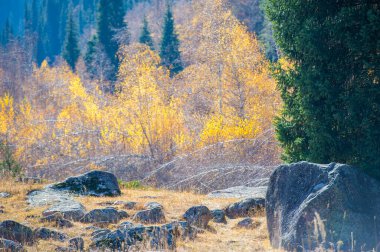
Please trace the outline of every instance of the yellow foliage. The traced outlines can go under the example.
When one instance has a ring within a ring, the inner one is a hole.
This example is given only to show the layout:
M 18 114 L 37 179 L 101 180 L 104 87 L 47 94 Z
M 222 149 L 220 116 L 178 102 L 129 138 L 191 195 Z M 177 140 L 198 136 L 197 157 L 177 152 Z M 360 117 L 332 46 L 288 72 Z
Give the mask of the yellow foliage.
M 0 134 L 8 134 L 10 130 L 12 130 L 13 125 L 14 121 L 14 110 L 13 99 L 9 94 L 5 94 L 0 100 Z
M 83 75 L 73 73 L 68 65 L 50 66 L 45 60 L 39 68 L 35 67 L 32 75 L 24 87 L 25 99 L 16 102 L 7 94 L 0 97 L 0 140 L 6 136 L 16 148 L 16 156 L 21 163 L 32 169 L 57 164 L 65 165 L 76 161 L 91 160 L 100 156 L 134 154 L 147 155 L 159 162 L 168 161 L 176 155 L 213 143 L 237 139 L 253 138 L 272 127 L 272 121 L 281 105 L 280 99 L 274 82 L 269 75 L 269 64 L 260 50 L 258 41 L 234 16 L 223 0 L 194 1 L 189 25 L 178 27 L 181 40 L 181 50 L 187 63 L 183 72 L 171 79 L 167 70 L 161 66 L 161 60 L 158 54 L 145 45 L 135 44 L 123 47 L 119 53 L 120 65 L 115 95 L 100 91 L 105 89 L 102 80 L 93 80 L 81 79 Z M 291 68 L 291 64 L 281 59 L 280 62 L 284 67 Z

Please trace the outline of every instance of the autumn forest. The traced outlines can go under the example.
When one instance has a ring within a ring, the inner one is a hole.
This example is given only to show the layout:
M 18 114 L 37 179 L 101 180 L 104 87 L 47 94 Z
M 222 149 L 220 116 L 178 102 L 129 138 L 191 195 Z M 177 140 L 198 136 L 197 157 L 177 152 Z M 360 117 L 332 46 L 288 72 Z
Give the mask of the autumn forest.
M 171 161 L 175 157 L 198 150 L 216 143 L 245 139 L 252 140 L 264 134 L 274 150 L 266 162 L 274 164 L 278 161 L 278 150 L 273 137 L 272 122 L 282 105 L 274 80 L 270 76 L 270 60 L 266 55 L 265 44 L 234 14 L 232 5 L 222 0 L 176 1 L 171 5 L 156 0 L 149 3 L 134 3 L 133 8 L 124 8 L 107 1 L 99 1 L 100 9 L 94 9 L 97 21 L 89 22 L 88 29 L 80 35 L 77 14 L 81 4 L 69 3 L 61 54 L 50 56 L 47 49 L 52 47 L 52 37 L 44 44 L 43 38 L 46 34 L 37 32 L 44 26 L 37 24 L 36 33 L 26 20 L 24 31 L 20 36 L 4 27 L 0 67 L 0 137 L 3 151 L 11 155 L 15 163 L 9 167 L 10 171 L 52 176 L 58 171 L 63 175 L 75 172 L 69 169 L 76 162 L 81 164 L 80 169 L 98 168 L 98 160 L 130 156 L 149 158 L 157 165 Z M 121 20 L 108 20 L 101 11 L 107 8 L 115 16 L 121 12 Z M 54 1 L 46 1 L 36 4 L 42 11 L 52 5 Z M 26 2 L 26 19 L 33 6 Z M 119 25 L 119 29 L 111 28 L 108 22 Z M 47 57 L 39 59 L 43 51 Z

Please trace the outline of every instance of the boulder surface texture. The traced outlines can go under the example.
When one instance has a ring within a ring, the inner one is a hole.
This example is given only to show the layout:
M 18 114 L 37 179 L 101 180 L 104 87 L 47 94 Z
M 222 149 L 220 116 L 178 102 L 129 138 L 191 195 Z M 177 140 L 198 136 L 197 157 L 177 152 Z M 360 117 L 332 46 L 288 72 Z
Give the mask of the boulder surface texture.
M 303 162 L 280 166 L 275 170 L 270 179 L 266 200 L 266 209 L 268 228 L 272 247 L 281 248 L 291 251 L 307 251 L 327 248 L 340 251 L 378 251 L 380 244 L 380 182 L 372 178 L 361 171 L 351 166 L 340 164 L 321 165 Z
M 52 185 L 51 188 L 66 191 L 77 194 L 82 195 L 86 195 L 99 197 L 110 196 L 119 196 L 121 193 L 118 183 L 117 179 L 114 174 L 108 172 L 102 171 L 92 171 L 76 177 L 68 177 L 65 181 Z

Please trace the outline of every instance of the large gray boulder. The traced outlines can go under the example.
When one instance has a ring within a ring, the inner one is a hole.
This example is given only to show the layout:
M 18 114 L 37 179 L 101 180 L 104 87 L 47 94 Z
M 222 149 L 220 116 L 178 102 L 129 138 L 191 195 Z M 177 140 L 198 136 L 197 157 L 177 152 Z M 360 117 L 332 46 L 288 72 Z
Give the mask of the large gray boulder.
M 108 196 L 119 196 L 121 193 L 118 183 L 117 178 L 111 173 L 103 171 L 92 171 L 76 177 L 72 177 L 68 178 L 65 181 L 49 186 L 53 189 L 66 191 L 77 194 L 82 195 L 86 195 L 99 197 Z
M 304 162 L 294 164 L 279 166 L 271 176 L 266 199 L 266 208 L 268 228 L 272 246 L 276 248 L 283 248 L 289 251 L 306 251 L 330 248 L 341 251 L 378 251 L 380 244 L 380 182 L 370 177 L 354 167 L 340 164 L 321 165 Z
M 33 244 L 35 240 L 34 238 L 32 229 L 26 226 L 14 221 L 10 220 L 6 220 L 2 222 L 0 222 L 0 238 L 7 239 L 5 240 L 10 240 L 23 244 L 31 245 Z

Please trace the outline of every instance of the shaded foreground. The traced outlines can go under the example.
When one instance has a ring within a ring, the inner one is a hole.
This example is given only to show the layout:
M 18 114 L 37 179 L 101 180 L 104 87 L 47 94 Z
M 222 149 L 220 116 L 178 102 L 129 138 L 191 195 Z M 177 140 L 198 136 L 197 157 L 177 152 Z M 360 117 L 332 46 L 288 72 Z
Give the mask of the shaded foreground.
M 199 233 L 194 241 L 178 241 L 177 248 L 178 251 L 271 251 L 264 214 L 261 214 L 252 218 L 259 225 L 252 229 L 236 228 L 237 223 L 244 218 L 231 219 L 227 219 L 227 224 L 210 222 L 210 228 L 203 233 Z M 132 210 L 126 210 L 130 216 L 141 210 L 146 203 L 154 201 L 160 203 L 164 207 L 165 211 L 166 222 L 169 223 L 173 221 L 180 220 L 182 215 L 191 207 L 197 205 L 204 205 L 211 209 L 222 209 L 231 204 L 240 201 L 232 198 L 222 199 L 208 198 L 207 196 L 184 192 L 183 193 L 152 189 L 122 189 L 122 196 L 109 198 L 107 197 L 100 198 L 92 197 L 76 197 L 75 199 L 81 203 L 89 210 L 101 208 L 102 203 L 120 201 L 130 201 L 138 203 Z M 0 206 L 4 212 L 0 214 L 0 221 L 9 220 L 13 220 L 33 228 L 44 227 L 55 229 L 57 228 L 48 223 L 42 223 L 39 221 L 43 211 L 47 209 L 44 207 L 31 208 L 26 201 L 26 196 L 29 191 L 42 188 L 43 185 L 20 184 L 9 180 L 7 181 L 0 181 L 0 191 L 5 191 L 11 193 L 12 197 L 0 199 Z M 82 236 L 85 242 L 85 250 L 89 249 L 90 240 L 92 231 L 84 229 L 92 225 L 78 222 L 73 222 L 73 227 L 59 230 L 65 233 L 70 237 L 75 237 Z M 58 247 L 65 246 L 67 242 L 48 240 L 39 240 L 33 245 L 25 248 L 29 251 L 53 251 Z M 119 224 L 107 224 L 106 228 L 115 229 Z M 122 211 L 122 206 L 116 205 L 115 207 Z M 124 220 L 134 222 L 131 218 Z

